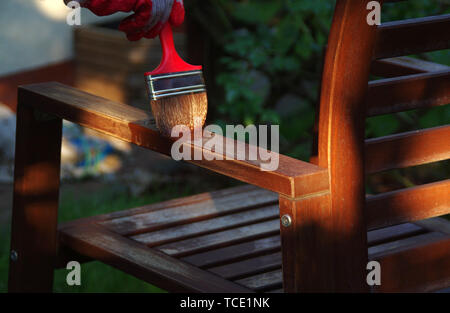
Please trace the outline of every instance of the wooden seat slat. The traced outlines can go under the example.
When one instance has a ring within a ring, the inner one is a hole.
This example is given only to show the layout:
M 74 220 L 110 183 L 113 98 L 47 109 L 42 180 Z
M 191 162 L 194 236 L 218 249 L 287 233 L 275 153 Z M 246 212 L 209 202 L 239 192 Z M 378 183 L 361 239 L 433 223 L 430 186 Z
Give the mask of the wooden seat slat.
M 254 273 L 265 271 L 269 271 L 274 268 L 281 267 L 282 261 L 280 252 L 264 255 L 225 265 L 208 268 L 208 270 L 221 276 L 227 279 L 235 279 L 235 277 L 252 275 Z M 413 236 L 426 233 L 428 231 L 421 227 L 410 223 L 404 224 L 368 232 L 368 246 L 374 246 L 389 242 L 396 241 Z
M 388 227 L 370 231 L 369 230 L 367 238 L 369 247 L 395 240 L 398 240 L 403 238 L 420 234 L 427 232 L 427 230 L 417 225 L 410 223 L 407 223 Z
M 156 203 L 121 211 L 112 212 L 82 219 L 79 219 L 75 222 L 82 222 L 86 220 L 100 222 L 112 220 L 130 216 L 131 215 L 135 215 L 148 213 L 164 209 L 186 205 L 192 205 L 213 199 L 217 199 L 226 198 L 232 195 L 246 197 L 244 194 L 258 190 L 262 193 L 270 193 L 272 192 L 251 185 L 245 184 L 245 185 L 217 190 L 210 192 L 206 192 L 189 196 L 182 197 Z M 67 222 L 66 224 L 71 222 Z
M 234 259 L 248 257 L 254 254 L 260 254 L 281 248 L 280 240 L 278 236 L 272 236 L 272 237 L 255 240 L 223 248 L 209 250 L 206 252 L 196 254 L 183 258 L 187 262 L 194 264 L 200 267 L 211 266 L 211 264 L 229 262 Z M 401 238 L 426 232 L 425 229 L 410 223 L 408 223 L 368 232 L 368 245 L 371 246 L 384 242 L 395 240 Z M 206 240 L 201 237 L 192 239 L 195 240 L 197 239 L 202 241 Z
M 370 82 L 369 85 L 367 108 L 367 115 L 371 116 L 394 113 L 404 111 L 445 105 L 450 103 L 450 69 L 445 71 L 412 75 L 378 80 Z
M 281 267 L 282 263 L 282 256 L 280 251 L 275 253 L 261 256 L 245 260 L 238 262 L 211 268 L 207 270 L 224 278 L 233 280 L 241 277 L 259 274 L 262 272 L 270 271 Z
M 280 287 L 281 282 L 279 274 L 281 266 L 281 252 L 273 252 L 274 249 L 280 250 L 280 240 L 278 235 L 266 238 L 260 239 L 210 251 L 206 253 L 198 254 L 183 258 L 181 259 L 198 267 L 210 267 L 206 270 L 228 279 L 233 279 L 248 275 L 248 277 L 238 279 L 238 283 L 256 291 L 260 291 Z M 379 257 L 392 252 L 398 249 L 402 249 L 402 245 L 393 245 L 392 241 L 419 233 L 425 231 L 421 228 L 411 224 L 404 224 L 381 230 L 372 231 L 368 233 L 369 245 L 378 244 L 372 249 L 368 251 L 372 258 Z M 72 240 L 81 240 L 78 234 L 85 233 L 82 240 L 92 243 L 95 241 L 94 247 L 88 247 L 89 253 L 82 249 L 84 255 L 97 254 L 96 250 L 103 246 L 103 241 L 97 242 L 97 238 L 104 238 L 105 234 L 113 237 L 117 240 L 124 238 L 128 245 L 129 243 L 125 237 L 112 233 L 106 229 L 102 232 L 101 227 L 93 227 L 79 225 L 79 227 L 68 227 L 68 229 L 62 231 L 63 237 L 63 242 L 72 242 L 71 247 L 74 247 Z M 137 262 L 147 255 L 141 251 L 135 251 L 126 255 L 126 264 Z M 241 257 L 240 261 L 222 265 L 216 265 L 228 257 Z M 241 259 L 247 257 L 251 252 L 255 254 L 252 258 Z M 398 241 L 408 243 L 408 239 L 403 239 Z M 379 244 L 380 242 L 384 242 L 392 240 L 385 244 Z M 434 239 L 437 233 L 431 233 Z M 241 251 L 240 256 L 234 253 Z M 150 247 L 146 249 L 153 251 Z M 93 234 L 98 231 L 100 234 Z M 138 247 L 147 247 L 143 245 Z M 250 251 L 252 247 L 254 251 Z M 247 252 L 246 256 L 243 252 Z M 215 262 L 215 266 L 211 267 Z
M 243 226 L 254 230 L 240 232 L 235 230 L 239 223 L 246 222 L 251 223 L 252 219 L 267 218 L 273 218 L 269 223 L 271 227 L 263 229 L 262 236 L 279 232 L 278 205 L 264 206 L 252 206 L 252 204 L 259 204 L 260 198 L 254 197 L 253 199 L 240 204 L 254 208 L 218 217 L 215 217 L 174 227 L 170 227 L 134 236 L 130 238 L 142 242 L 151 246 L 170 240 L 171 244 L 164 244 L 156 248 L 173 256 L 190 255 L 181 258 L 181 260 L 219 275 L 227 279 L 234 279 L 249 276 L 254 276 L 281 266 L 281 256 L 280 252 L 281 246 L 279 235 L 257 239 L 253 236 L 261 236 L 258 224 L 264 224 L 268 222 Z M 427 231 L 418 226 L 408 223 L 368 232 L 368 245 L 372 246 L 423 233 Z M 120 217 L 112 219 L 105 215 L 100 225 L 105 226 L 111 221 L 149 214 L 153 214 L 152 218 L 158 219 L 157 215 L 167 216 L 164 211 L 170 212 L 183 206 L 184 201 L 178 198 L 177 205 L 166 208 L 158 206 L 158 211 L 151 210 L 151 205 L 146 209 L 150 212 L 143 212 L 142 208 L 129 210 L 127 215 L 110 214 Z M 190 205 L 190 210 L 202 211 L 203 203 L 209 203 L 211 199 L 207 197 L 203 197 Z M 254 188 L 241 192 L 240 197 L 249 194 L 258 194 Z M 130 233 L 125 227 L 115 229 L 123 234 Z M 128 224 L 133 228 L 133 232 L 141 232 L 134 224 Z M 225 231 L 221 231 L 221 227 L 235 227 Z M 169 251 L 174 247 L 182 248 L 181 250 Z M 205 231 L 217 232 L 204 235 Z M 261 286 L 258 290 L 265 290 L 266 286 Z M 232 194 L 224 192 L 227 198 Z M 186 239 L 189 235 L 193 238 Z M 149 229 L 145 225 L 143 229 Z M 194 251 L 205 251 L 200 253 Z
M 426 52 L 437 50 L 450 49 L 450 43 L 450 14 L 435 16 L 398 21 L 384 23 L 378 27 L 377 40 L 374 57 L 377 59 L 416 54 Z
M 222 263 L 222 266 L 215 266 L 216 268 L 220 268 L 229 266 L 233 267 L 233 264 L 238 264 L 246 261 L 233 261 L 233 258 L 252 258 L 256 259 L 261 255 L 265 255 L 271 253 L 274 249 L 281 250 L 281 244 L 279 236 L 266 238 L 227 247 L 209 251 L 202 253 L 192 255 L 183 259 L 188 262 L 199 266 L 208 268 L 213 264 Z M 409 223 L 393 226 L 368 232 L 368 246 L 372 246 L 387 242 L 392 241 L 427 232 L 427 230 L 417 225 Z
M 261 222 L 271 219 L 277 219 L 279 214 L 278 204 L 270 206 L 263 207 L 242 212 L 215 218 L 211 218 L 203 221 L 191 223 L 179 226 L 167 228 L 157 231 L 133 236 L 129 238 L 145 244 L 149 247 L 168 243 L 174 241 L 184 240 L 190 237 L 198 236 L 225 230 L 229 228 L 234 228 L 250 224 Z
M 423 245 L 427 243 L 434 242 L 443 239 L 448 238 L 448 235 L 436 232 L 426 232 L 428 233 L 408 237 L 408 238 L 387 242 L 383 244 L 377 245 L 369 248 L 369 255 L 371 259 L 376 259 L 380 257 L 380 256 L 384 256 L 392 253 L 396 253 L 413 248 L 419 245 Z
M 155 247 L 157 249 L 169 255 L 179 257 L 223 246 L 228 246 L 232 244 L 277 234 L 280 230 L 280 223 L 278 218 L 273 220 L 268 221 L 236 228 L 199 237 L 179 241 Z
M 392 135 L 366 140 L 365 150 L 366 160 L 366 173 L 372 173 L 399 168 L 402 168 L 430 163 L 445 160 L 450 158 L 450 129 L 450 124 L 445 126 L 413 131 Z
M 272 253 L 281 249 L 280 236 L 271 236 L 271 237 L 260 239 L 234 245 L 228 247 L 210 250 L 202 253 L 195 254 L 182 258 L 185 261 L 200 267 L 208 267 L 228 264 L 233 262 L 237 262 L 243 259 L 257 256 Z M 371 246 L 390 241 L 395 240 L 425 232 L 426 230 L 416 225 L 409 223 L 403 224 L 376 230 L 368 232 L 368 245 Z
M 262 291 L 278 288 L 282 286 L 282 272 L 281 267 L 280 269 L 260 274 L 248 277 L 243 279 L 237 280 L 235 282 L 250 289 L 257 291 Z
M 167 212 L 173 210 L 172 216 L 163 210 L 151 211 L 149 216 L 139 211 L 129 210 L 130 214 L 116 219 L 109 219 L 101 223 L 116 232 L 125 235 L 136 233 L 140 234 L 134 238 L 148 245 L 158 244 L 157 240 L 179 240 L 177 236 L 189 236 L 200 234 L 208 229 L 210 232 L 229 226 L 221 224 L 229 220 L 228 225 L 233 226 L 233 219 L 239 220 L 240 214 L 236 217 L 226 215 L 221 218 L 211 219 L 211 211 L 217 211 L 204 203 L 209 203 L 212 199 L 203 199 L 203 201 L 190 204 L 185 208 L 179 200 L 178 206 L 169 207 Z M 444 196 L 449 185 L 450 180 L 415 187 L 411 189 L 405 189 L 373 196 L 367 196 L 368 208 L 368 220 L 369 230 L 406 222 L 444 214 L 450 206 L 448 198 Z M 216 215 L 228 214 L 237 214 L 234 212 L 242 212 L 242 216 L 253 218 L 244 212 L 249 208 L 257 207 L 266 201 L 265 196 L 271 199 L 272 193 L 261 190 L 253 189 L 242 194 L 237 198 L 247 202 L 240 204 L 249 206 L 241 209 L 236 203 L 224 201 L 221 205 L 217 205 L 223 200 L 214 199 L 213 203 L 222 209 L 221 213 Z M 179 222 L 185 220 L 186 216 L 181 213 L 186 212 L 191 220 L 184 226 L 175 226 L 172 234 L 170 223 L 158 224 L 158 222 L 167 218 L 173 223 L 172 218 Z M 193 223 L 192 213 L 205 214 L 202 219 L 207 218 L 202 222 Z M 254 216 L 255 220 L 271 216 L 276 217 L 276 205 L 270 209 L 263 210 L 274 211 L 268 215 Z M 246 195 L 256 195 L 251 202 Z M 152 223 L 158 225 L 152 229 L 148 226 Z M 444 195 L 436 199 L 436 193 Z M 434 206 L 435 210 L 431 213 L 430 208 Z M 246 220 L 242 220 L 241 223 L 247 223 Z M 390 218 L 384 219 L 387 214 Z M 126 221 L 137 221 L 132 223 Z M 262 214 L 258 210 L 254 211 Z M 420 210 L 424 213 L 419 214 Z M 179 235 L 174 234 L 178 231 Z
M 434 217 L 436 218 L 431 218 L 415 222 L 415 224 L 423 228 L 433 232 L 439 232 L 445 234 L 450 235 L 450 225 L 449 221 L 444 218 L 440 217 Z
M 210 218 L 243 211 L 262 206 L 272 205 L 277 203 L 278 195 L 262 189 L 255 188 L 243 193 L 231 194 L 224 197 L 214 197 L 214 195 L 199 202 L 184 205 L 182 204 L 161 210 L 129 215 L 100 222 L 103 226 L 107 227 L 113 231 L 127 236 L 152 231 L 182 224 L 190 223 Z
M 280 253 L 273 253 L 261 257 L 243 261 L 224 266 L 218 266 L 209 270 L 225 277 L 225 278 L 248 274 L 257 271 L 261 271 L 272 268 L 277 266 L 277 264 L 281 265 Z M 369 249 L 369 254 L 372 259 L 379 258 L 390 253 L 402 251 L 409 246 L 417 242 L 420 236 L 415 236 L 412 241 L 410 238 L 375 246 L 375 247 Z M 256 290 L 260 290 L 268 288 L 267 285 L 272 286 L 279 283 L 279 280 L 275 282 L 268 278 L 273 277 L 273 271 L 269 275 L 259 274 L 246 279 L 242 279 L 239 283 Z M 404 226 L 393 231 L 389 228 L 390 232 L 394 237 L 399 235 L 403 232 L 402 236 L 406 235 L 407 231 L 412 233 L 418 231 L 417 227 L 412 227 L 409 223 Z M 421 237 L 433 240 L 442 238 L 442 234 L 429 233 Z M 380 235 L 380 231 L 374 231 L 373 233 L 379 240 L 383 237 L 390 237 L 385 234 Z M 254 280 L 258 280 L 261 275 L 264 279 L 262 280 L 263 284 L 257 284 Z M 244 266 L 252 263 L 253 266 Z M 96 237 L 91 234 L 89 238 Z M 80 232 L 72 232 L 77 234 Z
M 379 262 L 382 269 L 382 284 L 373 290 L 377 292 L 429 292 L 445 288 L 450 286 L 450 235 L 433 232 L 425 234 L 411 237 L 382 245 L 369 248 L 369 258 Z
M 201 253 L 193 254 L 193 255 L 181 258 L 182 260 L 197 266 L 199 267 L 218 266 L 222 264 L 238 261 L 245 258 L 252 257 L 263 254 L 278 251 L 281 249 L 280 235 L 278 235 L 268 237 L 238 244 L 222 248 L 211 250 Z

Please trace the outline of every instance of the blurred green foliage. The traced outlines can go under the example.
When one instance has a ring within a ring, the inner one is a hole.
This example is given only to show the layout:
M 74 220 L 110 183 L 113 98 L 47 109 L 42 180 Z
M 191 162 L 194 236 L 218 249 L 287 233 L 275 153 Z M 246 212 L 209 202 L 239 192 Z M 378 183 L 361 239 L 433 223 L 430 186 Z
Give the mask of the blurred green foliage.
M 308 159 L 315 107 L 318 99 L 323 59 L 323 49 L 326 44 L 335 4 L 335 0 L 194 0 L 187 2 L 188 11 L 201 26 L 207 38 L 207 69 L 212 75 L 208 76 L 209 94 L 213 98 L 211 112 L 215 122 L 239 124 L 280 124 L 281 136 L 281 151 L 290 155 L 304 159 Z M 443 111 L 425 112 L 423 119 L 419 118 L 417 112 L 397 115 L 383 116 L 368 120 L 367 133 L 369 137 L 389 134 L 406 128 L 412 125 L 434 124 L 450 114 L 448 108 Z M 383 10 L 383 21 L 450 13 L 450 1 L 428 0 L 413 0 L 402 3 L 386 4 Z M 418 57 L 450 65 L 450 52 L 446 50 Z

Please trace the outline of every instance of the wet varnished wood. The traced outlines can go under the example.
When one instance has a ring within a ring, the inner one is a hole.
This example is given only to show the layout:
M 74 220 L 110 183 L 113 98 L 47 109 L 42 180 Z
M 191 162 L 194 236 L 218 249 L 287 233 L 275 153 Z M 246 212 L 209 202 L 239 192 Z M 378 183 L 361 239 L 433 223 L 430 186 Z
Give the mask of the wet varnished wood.
M 229 229 L 266 221 L 272 219 L 277 219 L 279 214 L 278 205 L 271 206 L 263 207 L 247 211 L 197 222 L 189 222 L 189 224 L 182 225 L 149 233 L 142 234 L 130 237 L 135 240 L 144 243 L 148 246 L 154 246 L 163 244 L 175 240 L 181 240 L 200 235 L 207 235 L 207 234 L 219 231 L 225 231 Z
M 173 141 L 160 135 L 149 111 L 145 111 L 89 94 L 73 88 L 57 83 L 44 83 L 20 87 L 19 92 L 24 101 L 31 102 L 34 107 L 59 117 L 137 145 L 168 155 L 170 154 Z M 262 171 L 259 163 L 265 163 L 261 160 L 250 160 L 248 154 L 246 160 L 240 160 L 236 157 L 231 160 L 225 153 L 221 156 L 223 160 L 217 160 L 208 161 L 204 159 L 190 162 L 225 175 L 289 196 L 294 197 L 305 194 L 321 191 L 328 188 L 327 170 L 311 164 L 282 155 L 278 155 L 279 159 L 279 167 L 274 171 Z M 216 156 L 217 152 L 201 148 L 191 143 L 185 143 L 184 147 L 193 151 L 199 149 L 209 156 Z
M 166 206 L 152 205 L 142 208 L 136 213 L 132 212 L 125 216 L 99 221 L 100 224 L 120 234 L 129 236 L 133 235 L 144 240 L 145 235 L 141 236 L 138 234 L 161 230 L 170 227 L 191 227 L 192 223 L 198 223 L 199 227 L 191 231 L 198 231 L 205 230 L 208 226 L 201 222 L 213 218 L 218 218 L 222 223 L 226 223 L 226 217 L 233 213 L 240 213 L 242 218 L 247 214 L 248 210 L 255 210 L 262 207 L 269 207 L 265 215 L 274 213 L 278 215 L 277 202 L 277 195 L 262 189 L 256 188 L 246 188 L 243 193 L 241 188 L 233 188 L 234 193 L 226 193 L 222 196 L 222 194 L 212 193 L 200 201 L 192 203 L 186 201 L 181 204 L 166 202 Z M 161 232 L 160 236 L 161 240 L 165 235 Z M 253 218 L 250 215 L 246 218 Z

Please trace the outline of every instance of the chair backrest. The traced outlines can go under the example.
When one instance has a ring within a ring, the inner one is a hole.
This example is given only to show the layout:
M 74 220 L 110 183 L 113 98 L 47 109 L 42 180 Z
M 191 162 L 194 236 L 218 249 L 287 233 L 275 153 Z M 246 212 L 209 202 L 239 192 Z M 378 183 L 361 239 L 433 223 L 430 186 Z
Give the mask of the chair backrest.
M 450 125 L 365 140 L 365 121 L 367 117 L 421 108 L 450 104 L 450 68 L 445 66 L 423 67 L 388 58 L 450 48 L 450 15 L 422 18 L 385 23 L 379 26 L 371 26 L 367 24 L 368 0 L 338 0 L 329 39 L 323 75 L 318 126 L 318 154 L 315 163 L 329 170 L 334 230 L 347 235 L 347 240 L 338 248 L 342 250 L 335 261 L 351 263 L 356 268 L 364 269 L 367 262 L 367 230 L 444 214 L 450 212 L 450 180 L 433 183 L 374 196 L 365 196 L 365 175 L 392 169 L 414 166 L 448 159 L 450 155 Z M 376 73 L 388 71 L 385 76 L 389 78 L 369 82 L 371 69 Z M 336 279 L 349 280 L 346 272 Z M 354 284 L 358 284 L 360 274 L 354 274 Z M 386 0 L 379 3 L 395 2 Z M 410 75 L 401 77 L 395 75 Z

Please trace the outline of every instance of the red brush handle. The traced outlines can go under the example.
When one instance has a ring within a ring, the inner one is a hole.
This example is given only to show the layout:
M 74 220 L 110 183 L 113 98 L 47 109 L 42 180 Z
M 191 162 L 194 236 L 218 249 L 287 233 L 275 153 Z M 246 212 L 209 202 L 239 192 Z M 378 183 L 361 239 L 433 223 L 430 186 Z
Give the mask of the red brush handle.
M 160 39 L 163 53 L 162 60 L 159 66 L 153 71 L 146 73 L 146 75 L 156 75 L 172 73 L 188 71 L 202 70 L 202 66 L 196 66 L 189 64 L 182 59 L 178 54 L 175 48 L 172 29 L 171 24 L 167 22 L 160 34 Z

